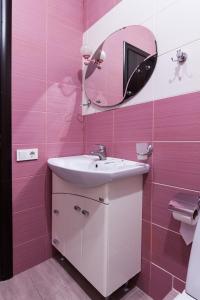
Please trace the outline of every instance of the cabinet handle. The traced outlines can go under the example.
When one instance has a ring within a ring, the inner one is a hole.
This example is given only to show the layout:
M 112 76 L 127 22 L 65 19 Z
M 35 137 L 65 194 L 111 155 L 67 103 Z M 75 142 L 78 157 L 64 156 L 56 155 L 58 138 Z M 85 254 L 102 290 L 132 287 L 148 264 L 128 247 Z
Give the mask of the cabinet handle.
M 89 216 L 89 211 L 85 210 L 82 210 L 82 214 L 87 217 Z
M 59 244 L 59 240 L 57 239 L 53 239 L 53 244 L 58 245 Z
M 78 212 L 82 211 L 81 210 L 81 208 L 77 205 L 74 206 L 74 210 L 76 210 Z
M 59 210 L 55 209 L 53 211 L 54 214 L 59 214 Z

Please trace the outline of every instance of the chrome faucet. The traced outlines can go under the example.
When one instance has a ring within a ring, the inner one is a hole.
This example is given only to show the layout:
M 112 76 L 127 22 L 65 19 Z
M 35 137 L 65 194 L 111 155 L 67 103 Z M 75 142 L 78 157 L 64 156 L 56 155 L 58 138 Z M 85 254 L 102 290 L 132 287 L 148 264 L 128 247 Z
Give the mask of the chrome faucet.
M 100 160 L 106 160 L 106 155 L 107 157 L 106 152 L 106 146 L 101 144 L 97 144 L 98 148 L 98 149 L 97 151 L 93 151 L 89 154 L 96 156 L 98 156 Z

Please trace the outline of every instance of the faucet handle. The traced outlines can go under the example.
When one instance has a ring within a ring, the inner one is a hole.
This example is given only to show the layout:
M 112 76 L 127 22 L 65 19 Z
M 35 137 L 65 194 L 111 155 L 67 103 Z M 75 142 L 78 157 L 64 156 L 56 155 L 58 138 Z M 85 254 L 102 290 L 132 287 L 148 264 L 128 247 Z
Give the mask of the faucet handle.
M 99 148 L 99 150 L 104 150 L 105 151 L 106 150 L 106 146 L 102 144 L 96 144 Z

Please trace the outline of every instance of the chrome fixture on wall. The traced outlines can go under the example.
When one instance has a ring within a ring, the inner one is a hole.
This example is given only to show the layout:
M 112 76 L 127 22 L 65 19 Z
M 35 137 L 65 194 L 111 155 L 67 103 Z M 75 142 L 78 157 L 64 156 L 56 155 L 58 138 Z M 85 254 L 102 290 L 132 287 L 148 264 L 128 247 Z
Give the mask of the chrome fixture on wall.
M 88 98 L 86 103 L 83 103 L 79 106 L 84 107 L 88 107 L 89 108 L 91 104 L 91 100 L 89 99 Z
M 175 62 L 180 63 L 178 64 L 183 64 L 187 59 L 187 53 L 183 52 L 180 48 L 179 50 L 177 50 L 176 54 L 176 58 L 175 60 L 172 56 L 171 59 L 174 63 Z
M 101 65 L 105 60 L 106 59 L 106 55 L 105 51 L 101 50 L 101 52 L 100 50 L 96 58 L 91 59 L 92 51 L 92 49 L 86 44 L 81 47 L 80 51 L 84 59 L 84 63 L 85 65 L 89 65 L 90 62 L 97 66 L 97 69 L 101 69 Z
M 153 151 L 153 146 L 151 144 L 147 143 L 136 143 L 136 152 L 138 160 L 147 160 L 150 155 L 151 157 L 151 155 Z
M 168 208 L 172 213 L 174 212 L 187 216 L 191 217 L 194 221 L 198 215 L 200 211 L 200 196 L 185 194 L 187 193 L 177 193 L 173 199 L 169 202 Z

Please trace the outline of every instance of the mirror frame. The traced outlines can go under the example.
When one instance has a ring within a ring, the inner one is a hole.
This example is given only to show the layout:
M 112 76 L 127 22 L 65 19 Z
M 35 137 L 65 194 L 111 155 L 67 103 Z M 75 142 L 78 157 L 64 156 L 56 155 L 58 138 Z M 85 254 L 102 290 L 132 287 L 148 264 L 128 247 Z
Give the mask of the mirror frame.
M 123 96 L 121 100 L 120 99 L 118 103 L 111 105 L 101 105 L 97 103 L 93 100 L 88 97 L 86 86 L 86 81 L 89 76 L 96 70 L 96 65 L 92 62 L 89 63 L 86 69 L 84 79 L 84 88 L 85 94 L 89 102 L 93 104 L 95 106 L 102 108 L 113 108 L 122 104 L 123 103 L 127 102 L 135 97 L 144 87 L 147 83 L 151 77 L 154 71 L 157 62 L 158 54 L 158 49 L 156 40 L 154 35 L 149 29 L 142 25 L 128 25 L 128 26 L 120 28 L 109 35 L 108 36 L 97 48 L 92 55 L 91 60 L 93 60 L 97 57 L 98 57 L 99 50 L 104 48 L 103 47 L 104 43 L 113 35 L 122 30 L 132 26 L 140 26 L 145 28 L 151 33 L 154 38 L 155 46 L 155 54 L 150 55 L 145 58 L 141 63 L 136 66 L 129 78 L 124 76 L 127 63 L 127 57 L 125 54 L 126 49 L 125 51 L 126 44 L 129 44 L 128 42 L 124 41 L 123 48 Z M 127 93 L 129 84 L 132 82 L 132 78 L 137 75 L 137 71 L 139 74 L 140 67 L 143 63 L 147 63 L 148 59 L 152 59 L 153 58 L 154 59 L 154 63 L 151 67 L 151 72 L 147 78 L 139 89 L 129 96 L 127 97 Z M 135 46 L 130 44 L 134 49 L 135 47 L 136 51 L 134 52 L 141 52 L 145 53 L 145 51 Z M 90 75 L 86 75 L 91 67 L 89 74 Z M 127 82 L 126 84 L 124 83 Z

